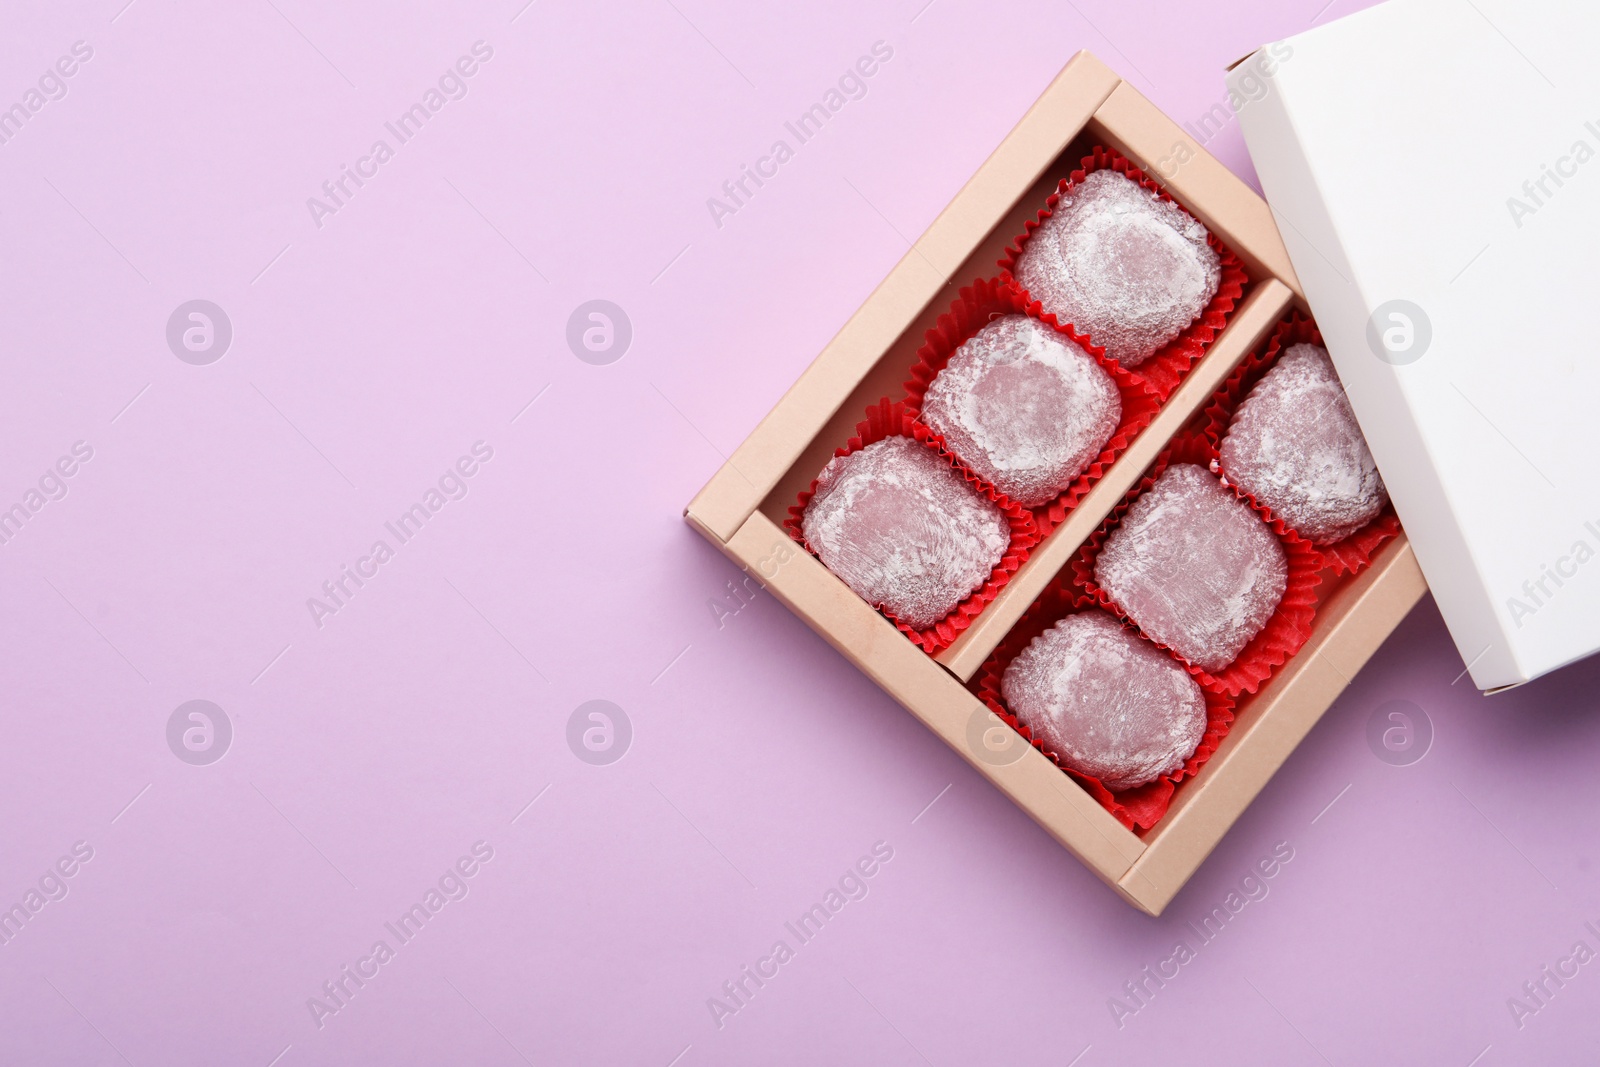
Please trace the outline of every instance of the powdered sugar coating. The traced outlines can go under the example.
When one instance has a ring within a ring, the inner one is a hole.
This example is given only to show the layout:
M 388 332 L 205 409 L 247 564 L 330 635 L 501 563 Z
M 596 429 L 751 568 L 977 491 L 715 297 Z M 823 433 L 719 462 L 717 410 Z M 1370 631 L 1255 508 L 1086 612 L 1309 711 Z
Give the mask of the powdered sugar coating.
M 1099 779 L 1112 791 L 1141 786 L 1180 769 L 1197 748 L 1207 725 L 1206 703 L 1199 685 L 1170 655 L 1135 636 L 1102 611 L 1088 611 L 1066 617 L 1031 642 L 1007 667 L 1000 684 L 1005 705 L 1043 744 L 1073 770 Z
M 1376 518 L 1389 496 L 1325 348 L 1304 342 L 1289 347 L 1254 386 L 1233 417 L 1219 448 L 1222 474 L 1275 513 L 1286 525 L 1317 545 L 1339 542 Z
M 1145 634 L 1205 670 L 1215 672 L 1227 667 L 1267 623 L 1287 587 L 1287 559 L 1279 539 L 1255 511 L 1204 468 L 1194 464 L 1176 464 L 1168 467 L 1153 485 L 1135 500 L 1116 529 L 1108 536 L 1095 562 L 1095 580 Z
M 1113 169 L 1095 170 L 1060 200 L 1050 216 L 1028 240 L 1014 271 L 1018 280 L 1048 313 L 1087 336 L 1125 367 L 1135 367 L 1166 346 L 1195 320 L 1215 296 L 1221 280 L 1221 257 L 1207 242 L 1207 229 L 1187 212 Z
M 926 629 L 945 617 L 990 576 L 1010 545 L 1010 528 L 1004 513 L 931 449 L 908 437 L 890 437 L 828 462 L 802 517 L 802 533 L 827 567 L 861 597 L 915 629 Z
M 1042 505 L 1069 487 L 1103 449 L 1121 420 L 1121 399 L 1114 379 L 1089 353 L 1050 326 L 1022 314 L 1006 314 L 985 325 L 955 351 L 928 388 L 920 417 L 970 469 L 1026 508 Z

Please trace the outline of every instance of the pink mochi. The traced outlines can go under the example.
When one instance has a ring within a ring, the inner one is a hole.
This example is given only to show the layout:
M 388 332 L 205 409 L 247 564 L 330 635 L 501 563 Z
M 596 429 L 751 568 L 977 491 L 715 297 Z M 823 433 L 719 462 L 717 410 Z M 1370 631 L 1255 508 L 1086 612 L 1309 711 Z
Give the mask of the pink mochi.
M 1059 322 L 1071 324 L 1125 367 L 1136 367 L 1167 345 L 1197 319 L 1216 294 L 1221 282 L 1221 258 L 1208 242 L 1207 228 L 1181 208 L 1114 170 L 1096 170 L 1070 191 L 1028 240 L 1014 270 L 1017 279 Z
M 1008 666 L 1000 683 L 1005 706 L 1070 769 L 1097 778 L 1110 790 L 1129 790 L 1178 771 L 1195 751 L 1207 728 L 1205 695 L 1189 673 L 1167 653 L 1132 634 L 1106 613 L 1091 610 L 1064 618 L 1031 642 Z
M 1256 512 L 1203 467 L 1188 463 L 1171 465 L 1132 505 L 1105 541 L 1094 563 L 1095 580 L 1144 634 L 1200 668 L 1213 673 L 1225 669 L 1268 622 L 1287 588 L 1288 560 L 1278 537 Z
M 1326 350 L 1310 343 L 1290 346 L 1253 388 L 1233 416 L 1219 449 L 1222 473 L 1307 540 L 1323 546 L 1343 540 L 1378 517 L 1389 496 Z
M 942 620 L 988 579 L 1009 548 L 1011 531 L 1005 514 L 933 450 L 908 437 L 890 437 L 847 455 L 833 458 L 823 470 L 815 492 L 802 515 L 802 533 L 825 565 L 861 597 L 915 629 L 925 629 Z
M 1078 478 L 1109 441 L 1121 419 L 1121 399 L 1114 379 L 1088 352 L 1046 324 L 1022 314 L 1008 314 L 988 323 L 956 350 L 928 388 L 921 411 L 922 422 L 941 435 L 952 452 L 981 477 L 1024 507 L 1037 507 L 1055 498 Z

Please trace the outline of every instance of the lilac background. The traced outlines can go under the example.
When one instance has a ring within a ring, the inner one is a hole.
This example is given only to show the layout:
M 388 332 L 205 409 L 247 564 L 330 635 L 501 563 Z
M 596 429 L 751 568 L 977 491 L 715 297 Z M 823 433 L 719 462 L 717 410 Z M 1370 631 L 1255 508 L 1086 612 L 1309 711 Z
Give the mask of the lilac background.
M 813 3 L 777 8 L 696 0 L 358 5 L 256 0 L 228 3 L 9 3 L 0 17 L 0 107 L 10 104 L 79 39 L 94 56 L 0 151 L 0 508 L 14 504 L 79 439 L 95 456 L 1 551 L 0 906 L 19 900 L 80 839 L 95 855 L 0 953 L 0 1062 L 21 1064 L 1014 1063 L 1483 1063 L 1566 1063 L 1599 1049 L 1600 965 L 1587 965 L 1519 1030 L 1506 1002 L 1600 921 L 1593 661 L 1492 701 L 1473 693 L 1431 602 L 1418 609 L 1353 684 L 1159 921 L 1135 913 L 767 594 L 719 624 L 711 607 L 738 572 L 680 522 L 682 506 L 891 267 L 1078 47 L 1093 49 L 1178 120 L 1195 120 L 1223 97 L 1222 66 L 1254 46 L 1348 12 L 1350 3 L 1075 4 Z M 480 38 L 495 50 L 467 87 L 319 229 L 304 204 Z M 894 57 L 738 214 L 714 226 L 705 202 L 880 39 Z M 479 839 L 495 849 L 469 886 L 319 1029 L 306 1002 L 370 945 Z M 477 440 L 495 456 L 343 609 L 316 627 L 305 601 L 354 561 Z M 720 1030 L 706 1005 L 845 872 L 880 840 L 894 858 Z M 1120 1030 L 1107 1004 L 1282 841 L 1295 858 Z M 219 363 L 187 366 L 166 348 L 168 314 L 197 296 L 226 309 L 236 337 Z M 635 340 L 613 366 L 580 363 L 563 340 L 568 314 L 597 296 L 626 309 Z M 223 706 L 236 734 L 220 763 L 189 767 L 166 747 L 167 716 L 195 697 Z M 573 708 L 598 697 L 625 708 L 635 735 L 620 763 L 580 763 L 564 739 Z M 1366 743 L 1368 718 L 1391 699 L 1424 708 L 1437 735 L 1421 763 L 1387 766 Z M 1208 146 L 1248 175 L 1236 122 Z

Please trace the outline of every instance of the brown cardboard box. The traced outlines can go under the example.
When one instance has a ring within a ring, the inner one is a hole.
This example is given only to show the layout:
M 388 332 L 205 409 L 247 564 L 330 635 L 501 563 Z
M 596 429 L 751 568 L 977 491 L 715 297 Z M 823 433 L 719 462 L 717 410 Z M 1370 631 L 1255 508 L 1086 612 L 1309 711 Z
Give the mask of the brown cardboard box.
M 1312 638 L 1254 697 L 1242 697 L 1231 733 L 1195 778 L 1181 785 L 1166 816 L 1142 835 L 1128 830 L 1043 754 L 1022 742 L 993 748 L 993 728 L 1008 729 L 965 685 L 1022 614 L 1135 483 L 1176 431 L 1187 424 L 1237 365 L 1303 298 L 1267 205 L 1145 98 L 1086 51 L 1075 57 L 890 274 L 685 510 L 686 519 L 931 729 L 1131 904 L 1158 915 L 1356 672 L 1427 590 L 1404 536 L 1384 546 L 1369 569 L 1354 579 L 1324 581 Z M 878 398 L 898 398 L 922 338 L 965 282 L 994 275 L 1003 249 L 1096 143 L 1114 148 L 1155 178 L 1244 262 L 1250 281 L 1227 326 L 1135 441 L 953 645 L 931 659 L 792 539 L 781 525 L 787 511 Z

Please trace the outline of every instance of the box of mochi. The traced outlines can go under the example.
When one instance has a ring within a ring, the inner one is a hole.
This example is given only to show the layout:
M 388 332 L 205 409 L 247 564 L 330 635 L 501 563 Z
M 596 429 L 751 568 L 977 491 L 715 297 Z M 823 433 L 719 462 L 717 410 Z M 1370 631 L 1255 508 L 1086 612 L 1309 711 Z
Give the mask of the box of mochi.
M 1385 479 L 1343 385 L 1341 361 L 1304 290 L 1266 202 L 1094 55 L 1079 53 L 687 508 L 688 522 L 815 630 L 1136 909 L 1159 914 L 1376 649 L 1428 590 Z M 1262 78 L 1277 61 L 1269 48 L 1249 61 Z

